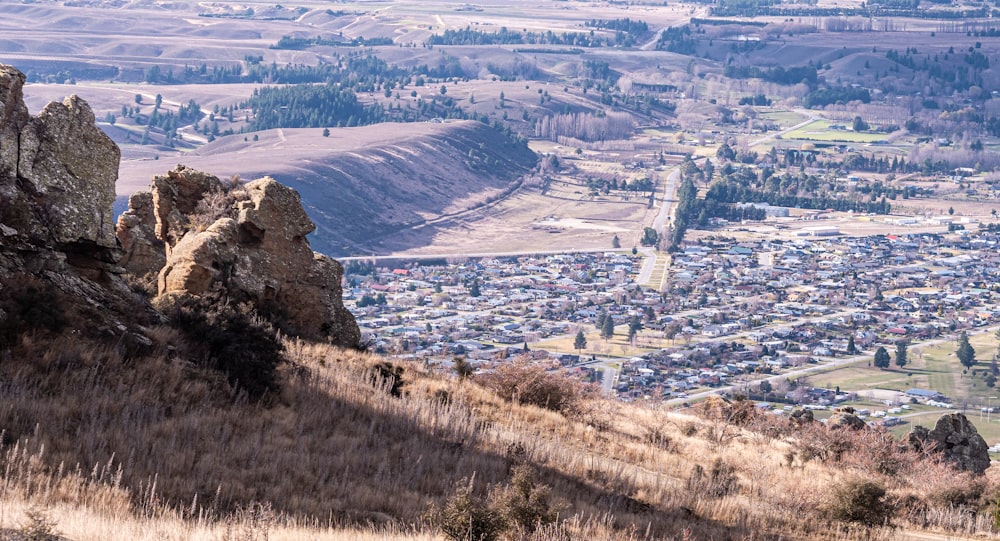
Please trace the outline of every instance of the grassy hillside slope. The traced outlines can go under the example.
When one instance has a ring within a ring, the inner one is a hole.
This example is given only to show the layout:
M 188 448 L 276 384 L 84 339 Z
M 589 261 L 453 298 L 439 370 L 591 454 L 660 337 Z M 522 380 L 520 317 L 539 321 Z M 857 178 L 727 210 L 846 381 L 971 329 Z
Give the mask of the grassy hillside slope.
M 229 386 L 223 375 L 203 367 L 181 330 L 159 325 L 149 332 L 155 344 L 141 356 L 75 336 L 22 335 L 0 365 L 0 425 L 3 431 L 0 527 L 18 531 L 45 523 L 74 539 L 329 539 L 440 539 L 441 512 L 463 487 L 471 487 L 471 500 L 507 491 L 525 465 L 535 486 L 548 489 L 545 507 L 559 518 L 533 534 L 512 532 L 508 539 L 891 539 L 894 530 L 864 527 L 887 519 L 903 528 L 947 530 L 953 535 L 997 535 L 993 514 L 998 496 L 995 479 L 971 479 L 925 457 L 904 452 L 882 434 L 833 431 L 817 423 L 805 427 L 716 402 L 700 416 L 667 412 L 652 405 L 619 403 L 591 396 L 567 403 L 560 411 L 504 401 L 483 378 L 468 380 L 425 372 L 419 365 L 404 365 L 400 379 L 384 359 L 318 344 L 286 340 L 280 394 L 253 399 Z M 537 372 L 525 371 L 522 380 L 539 380 Z
M 306 211 L 318 227 L 309 238 L 314 250 L 334 256 L 377 251 L 381 240 L 395 232 L 442 216 L 475 207 L 516 187 L 518 179 L 536 165 L 535 153 L 489 126 L 472 120 L 440 123 L 383 124 L 354 128 L 332 129 L 326 138 L 320 129 L 275 129 L 252 135 L 237 135 L 221 138 L 184 157 L 185 165 L 224 177 L 238 175 L 247 180 L 267 175 L 299 191 Z M 130 183 L 164 173 L 170 166 L 160 161 L 123 161 L 119 177 Z

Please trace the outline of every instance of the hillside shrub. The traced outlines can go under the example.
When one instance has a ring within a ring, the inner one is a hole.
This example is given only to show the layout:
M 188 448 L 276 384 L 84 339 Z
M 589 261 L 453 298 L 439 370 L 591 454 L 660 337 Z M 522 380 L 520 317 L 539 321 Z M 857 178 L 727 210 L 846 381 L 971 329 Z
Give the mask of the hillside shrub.
M 539 526 L 554 523 L 558 515 L 551 501 L 551 492 L 550 488 L 537 482 L 535 472 L 531 466 L 523 464 L 514 467 L 511 480 L 509 484 L 494 490 L 491 494 L 492 504 L 508 524 L 524 532 L 530 533 L 535 531 Z
M 254 398 L 259 398 L 278 389 L 276 369 L 284 360 L 282 353 L 284 349 L 273 326 L 258 315 L 249 304 L 238 304 L 229 299 L 221 290 L 217 289 L 203 296 L 186 296 L 175 301 L 167 312 L 171 324 L 185 337 L 191 361 L 197 365 L 224 373 L 232 385 L 244 391 Z
M 688 490 L 715 498 L 722 497 L 734 493 L 739 487 L 738 479 L 735 468 L 720 458 L 716 458 L 710 469 L 706 471 L 700 464 L 696 464 L 689 477 L 687 483 Z
M 510 363 L 502 364 L 491 373 L 482 376 L 478 379 L 482 384 L 505 400 L 524 404 L 528 404 L 568 414 L 577 410 L 582 400 L 594 392 L 581 381 L 566 374 L 550 372 L 540 365 L 528 363 L 525 359 L 518 359 Z
M 388 362 L 380 362 L 373 366 L 372 372 L 370 378 L 373 385 L 380 388 L 384 386 L 386 391 L 392 396 L 396 398 L 402 397 L 405 383 L 402 377 L 404 372 L 404 368 Z
M 62 538 L 59 536 L 55 529 L 56 524 L 47 511 L 40 507 L 32 507 L 25 511 L 25 520 L 20 529 L 19 533 L 20 535 L 13 538 L 25 541 L 57 541 Z
M 489 505 L 486 499 L 473 493 L 473 480 L 463 479 L 457 486 L 455 491 L 442 508 L 434 517 L 445 537 L 453 541 L 495 541 L 508 526 L 500 513 Z
M 65 327 L 67 310 L 62 294 L 55 286 L 48 282 L 26 273 L 18 273 L 4 278 L 0 292 L 0 347 L 9 347 L 15 343 L 19 335 L 24 332 L 43 331 L 57 333 Z
M 885 487 L 878 482 L 862 478 L 851 478 L 834 486 L 830 493 L 826 508 L 829 518 L 838 521 L 856 523 L 869 527 L 880 526 L 888 523 L 894 511 L 893 505 L 887 500 Z
M 432 511 L 431 516 L 446 537 L 454 541 L 492 541 L 509 532 L 513 533 L 516 539 L 526 539 L 540 528 L 555 524 L 558 516 L 558 510 L 552 502 L 551 488 L 537 481 L 537 472 L 529 464 L 519 464 L 512 469 L 510 482 L 493 487 L 486 497 L 476 495 L 473 490 L 473 481 L 464 478 L 457 486 L 454 492 L 440 511 Z

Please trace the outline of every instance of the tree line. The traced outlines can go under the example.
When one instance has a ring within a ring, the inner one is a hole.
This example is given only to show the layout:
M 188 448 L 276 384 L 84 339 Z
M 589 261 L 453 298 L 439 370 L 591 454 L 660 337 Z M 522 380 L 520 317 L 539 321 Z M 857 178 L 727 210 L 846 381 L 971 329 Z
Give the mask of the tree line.
M 594 33 L 572 32 L 557 33 L 550 31 L 543 32 L 521 31 L 514 31 L 503 27 L 497 32 L 487 32 L 467 27 L 459 30 L 447 29 L 441 34 L 431 36 L 427 41 L 427 45 L 498 45 L 521 44 L 548 45 L 560 45 L 589 48 L 611 46 L 622 43 L 616 41 Z

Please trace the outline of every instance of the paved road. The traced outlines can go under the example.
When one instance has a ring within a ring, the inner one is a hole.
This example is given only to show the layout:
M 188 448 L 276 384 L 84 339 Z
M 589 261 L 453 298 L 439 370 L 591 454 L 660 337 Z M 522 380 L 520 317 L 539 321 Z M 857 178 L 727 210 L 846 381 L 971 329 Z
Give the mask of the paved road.
M 659 233 L 663 234 L 667 221 L 672 219 L 676 200 L 676 193 L 680 178 L 680 167 L 671 171 L 664 185 L 662 201 L 659 212 L 654 219 L 651 227 Z M 651 247 L 644 247 L 639 250 L 644 256 L 643 264 L 636 280 L 637 284 L 645 284 L 649 282 L 656 265 L 658 257 L 656 250 Z

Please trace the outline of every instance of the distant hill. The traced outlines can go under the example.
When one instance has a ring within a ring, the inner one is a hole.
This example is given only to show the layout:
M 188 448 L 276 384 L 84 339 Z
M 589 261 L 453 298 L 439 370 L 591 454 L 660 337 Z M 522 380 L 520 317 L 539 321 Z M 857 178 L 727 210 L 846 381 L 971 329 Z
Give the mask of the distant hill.
M 378 252 L 380 241 L 395 232 L 449 214 L 475 207 L 513 187 L 519 178 L 535 166 L 537 156 L 522 143 L 508 137 L 489 126 L 472 120 L 440 123 L 383 124 L 356 128 L 332 129 L 326 138 L 319 129 L 293 129 L 271 130 L 255 134 L 224 137 L 184 157 L 184 164 L 225 177 L 236 175 L 247 181 L 267 174 L 299 191 L 306 209 L 318 229 L 309 238 L 315 250 L 334 256 Z M 124 193 L 141 190 L 152 176 L 164 172 L 174 164 L 145 160 L 122 162 L 118 191 Z

